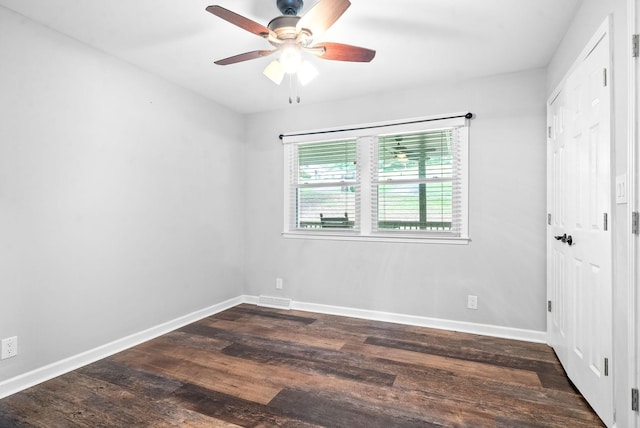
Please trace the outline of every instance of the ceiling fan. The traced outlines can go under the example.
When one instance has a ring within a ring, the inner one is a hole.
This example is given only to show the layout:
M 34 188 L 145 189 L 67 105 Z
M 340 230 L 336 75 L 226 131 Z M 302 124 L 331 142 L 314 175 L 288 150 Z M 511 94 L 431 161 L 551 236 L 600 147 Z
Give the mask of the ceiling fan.
M 303 0 L 277 0 L 276 4 L 282 15 L 273 19 L 265 26 L 217 5 L 206 7 L 207 11 L 245 30 L 266 39 L 274 48 L 269 50 L 255 50 L 215 61 L 219 65 L 227 65 L 268 56 L 280 52 L 280 58 L 273 61 L 264 69 L 264 74 L 276 84 L 280 84 L 286 74 L 295 75 L 303 86 L 319 74 L 312 63 L 303 59 L 302 53 L 307 52 L 322 59 L 339 61 L 360 62 L 370 62 L 375 56 L 375 50 L 340 43 L 326 42 L 315 43 L 315 39 L 332 26 L 351 4 L 349 0 L 321 0 L 302 16 L 297 15 L 303 4 Z

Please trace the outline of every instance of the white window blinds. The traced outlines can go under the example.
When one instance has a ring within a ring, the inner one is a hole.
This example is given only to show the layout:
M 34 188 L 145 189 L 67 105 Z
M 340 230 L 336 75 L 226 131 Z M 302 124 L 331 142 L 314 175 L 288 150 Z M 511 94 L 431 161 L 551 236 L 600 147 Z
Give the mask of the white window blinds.
M 294 146 L 290 152 L 291 157 L 290 162 L 290 181 L 292 185 L 290 189 L 290 216 L 292 229 L 333 229 L 358 230 L 358 211 L 357 196 L 359 192 L 358 170 L 356 161 L 357 151 L 356 139 L 302 144 Z

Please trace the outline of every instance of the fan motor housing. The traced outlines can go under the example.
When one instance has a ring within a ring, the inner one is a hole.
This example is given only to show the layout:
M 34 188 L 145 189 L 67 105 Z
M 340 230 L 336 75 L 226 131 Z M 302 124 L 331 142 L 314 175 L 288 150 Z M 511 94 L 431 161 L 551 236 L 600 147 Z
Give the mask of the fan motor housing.
M 268 28 L 273 31 L 279 40 L 295 39 L 297 35 L 297 31 L 296 26 L 301 17 L 297 16 L 289 15 L 284 15 L 275 18 L 270 21 L 268 25 Z

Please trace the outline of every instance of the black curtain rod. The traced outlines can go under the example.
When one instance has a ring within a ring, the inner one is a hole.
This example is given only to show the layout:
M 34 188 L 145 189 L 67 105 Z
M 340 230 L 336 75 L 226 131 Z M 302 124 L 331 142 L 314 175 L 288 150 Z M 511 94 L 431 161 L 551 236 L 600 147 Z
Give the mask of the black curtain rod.
M 289 134 L 280 134 L 279 139 L 281 140 L 285 137 L 300 136 L 324 134 L 339 132 L 378 128 L 390 126 L 402 125 L 434 121 L 450 119 L 459 118 L 463 117 L 467 119 L 473 119 L 473 114 L 469 112 L 463 115 L 436 118 L 411 121 L 403 122 L 381 125 L 367 126 L 351 128 L 331 130 L 310 132 L 305 133 Z

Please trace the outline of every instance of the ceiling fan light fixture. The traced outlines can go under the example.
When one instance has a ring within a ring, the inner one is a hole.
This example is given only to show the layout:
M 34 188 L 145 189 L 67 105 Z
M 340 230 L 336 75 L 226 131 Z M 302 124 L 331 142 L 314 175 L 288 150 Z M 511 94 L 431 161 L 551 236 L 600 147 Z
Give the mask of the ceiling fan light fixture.
M 319 73 L 315 66 L 311 62 L 304 60 L 300 66 L 297 73 L 298 79 L 302 86 L 306 86 L 310 82 L 317 77 Z
M 283 66 L 279 60 L 274 60 L 264 69 L 263 74 L 276 84 L 280 85 L 284 77 L 285 73 Z
M 300 68 L 302 63 L 302 59 L 300 51 L 297 47 L 293 46 L 288 46 L 283 49 L 279 60 L 285 73 L 290 74 L 295 74 Z

